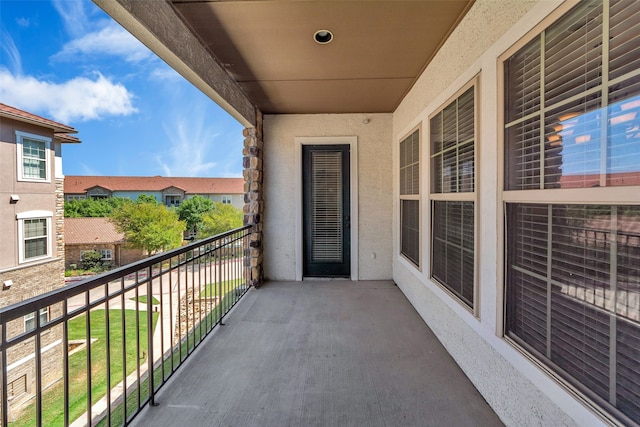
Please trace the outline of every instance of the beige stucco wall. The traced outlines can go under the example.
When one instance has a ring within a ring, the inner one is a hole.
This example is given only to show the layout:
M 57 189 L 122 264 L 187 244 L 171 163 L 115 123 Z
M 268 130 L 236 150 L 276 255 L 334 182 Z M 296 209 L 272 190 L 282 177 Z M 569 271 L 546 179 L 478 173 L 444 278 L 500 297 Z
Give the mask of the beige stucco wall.
M 264 230 L 264 265 L 266 278 L 277 280 L 296 280 L 296 244 L 295 233 L 297 193 L 301 177 L 297 176 L 296 137 L 356 136 L 357 140 L 358 177 L 351 177 L 358 180 L 358 279 L 390 279 L 391 275 L 392 166 L 389 161 L 391 157 L 391 114 L 350 114 L 324 115 L 284 115 L 264 117 L 264 173 L 265 195 Z M 365 125 L 365 119 L 370 119 Z
M 559 1 L 493 0 L 478 0 L 393 114 L 394 220 L 393 278 L 420 314 L 506 425 L 602 425 L 603 421 L 571 394 L 501 337 L 499 320 L 502 315 L 501 297 L 499 237 L 500 221 L 502 214 L 498 181 L 499 162 L 498 131 L 498 57 L 563 2 Z M 428 117 L 437 110 L 465 84 L 479 75 L 479 132 L 476 144 L 478 160 L 476 167 L 478 201 L 476 207 L 479 211 L 476 236 L 477 278 L 479 288 L 478 311 L 473 315 L 429 279 L 430 237 L 428 191 L 422 191 L 422 271 L 417 270 L 398 255 L 398 140 L 418 124 L 423 124 L 421 189 L 429 189 Z
M 50 182 L 17 182 L 17 157 L 16 130 L 33 134 L 53 139 L 53 132 L 48 129 L 4 118 L 0 127 L 0 233 L 2 244 L 0 244 L 0 270 L 14 267 L 18 265 L 18 231 L 16 215 L 27 211 L 40 210 L 48 211 L 55 215 L 56 211 L 56 200 L 55 157 L 53 140 L 49 152 Z M 20 199 L 17 203 L 10 203 L 10 195 L 18 195 Z M 54 258 L 59 255 L 55 243 L 52 249 Z M 54 220 L 51 226 L 55 226 Z

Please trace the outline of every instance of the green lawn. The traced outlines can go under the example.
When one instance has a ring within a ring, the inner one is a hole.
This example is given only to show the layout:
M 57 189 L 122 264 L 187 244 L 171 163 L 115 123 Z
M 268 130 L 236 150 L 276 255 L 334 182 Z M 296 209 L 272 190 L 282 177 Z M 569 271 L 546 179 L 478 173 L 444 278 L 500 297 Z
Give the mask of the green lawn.
M 140 303 L 145 304 L 148 302 L 148 298 L 147 295 L 142 295 L 138 297 L 137 296 L 137 301 Z M 156 298 L 152 296 L 152 304 L 155 305 L 160 304 L 160 301 Z M 136 296 L 132 298 L 129 299 L 132 301 L 136 301 Z
M 222 283 L 228 285 L 226 290 L 223 285 L 223 291 L 227 290 L 223 301 L 227 301 L 227 307 L 222 307 L 218 303 L 202 322 L 202 331 L 198 325 L 188 334 L 174 351 L 172 355 L 164 360 L 162 364 L 154 369 L 154 381 L 156 390 L 170 376 L 172 369 L 176 369 L 186 358 L 188 354 L 194 350 L 195 344 L 203 339 L 207 329 L 212 329 L 215 324 L 219 321 L 222 313 L 228 310 L 229 306 L 240 298 L 234 290 L 244 281 L 235 280 Z M 122 403 L 112 410 L 111 425 L 123 425 L 123 410 L 124 406 Z M 132 416 L 137 410 L 138 404 L 137 399 L 130 397 L 127 401 L 127 417 Z M 140 388 L 141 400 L 143 401 L 148 398 L 149 379 L 147 378 L 141 383 Z M 107 427 L 107 419 L 105 418 L 98 423 L 97 427 Z M 202 292 L 200 296 L 205 296 L 205 292 L 212 290 L 209 289 Z M 218 289 L 217 284 L 213 290 L 214 294 Z
M 111 310 L 109 316 L 111 349 L 111 388 L 123 380 L 125 370 L 128 375 L 137 368 L 136 357 L 136 312 L 132 310 L 125 310 L 125 319 L 126 369 L 124 369 L 121 349 L 123 341 L 121 324 L 122 310 Z M 244 283 L 243 278 L 222 282 L 223 305 L 217 304 L 204 320 L 202 331 L 198 326 L 187 335 L 172 357 L 163 362 L 164 370 L 160 366 L 153 371 L 156 387 L 171 373 L 171 365 L 177 367 L 195 347 L 195 343 L 200 341 L 206 325 L 210 326 L 219 321 L 220 317 L 239 297 L 240 293 L 235 291 Z M 91 376 L 92 403 L 96 402 L 106 394 L 107 387 L 106 344 L 106 310 L 94 310 L 90 315 L 91 337 L 97 339 L 91 346 L 92 371 Z M 87 403 L 87 377 L 86 373 L 87 351 L 82 350 L 69 357 L 70 382 L 69 387 L 69 420 L 73 421 L 86 411 Z M 61 381 L 44 393 L 42 405 L 43 410 L 42 423 L 47 426 L 62 426 L 64 421 L 63 412 L 63 385 Z M 138 406 L 148 398 L 148 378 L 139 384 L 140 402 L 135 391 L 127 399 L 127 417 L 136 412 Z M 85 314 L 69 321 L 69 340 L 84 339 L 86 335 L 85 328 Z M 140 346 L 140 355 L 146 355 L 147 349 L 146 333 L 147 329 L 146 312 L 140 312 L 139 326 Z M 25 410 L 25 414 L 10 426 L 35 426 L 35 403 Z M 123 403 L 112 408 L 112 425 L 123 425 Z M 218 296 L 220 284 L 208 284 L 201 293 L 200 297 Z M 159 313 L 153 312 L 153 324 L 155 329 Z M 138 302 L 147 303 L 147 296 L 139 296 Z M 106 425 L 106 417 L 98 425 Z M 141 362 L 146 364 L 146 357 L 141 357 Z M 154 305 L 157 300 L 152 296 Z
M 111 387 L 122 381 L 123 377 L 133 372 L 138 367 L 138 352 L 140 356 L 140 363 L 146 363 L 147 345 L 147 326 L 146 311 L 139 312 L 139 325 L 136 329 L 136 310 L 124 310 L 125 336 L 123 340 L 121 323 L 123 310 L 110 310 L 109 314 L 110 334 L 110 371 Z M 90 313 L 91 338 L 96 339 L 90 346 L 91 356 L 91 387 L 92 405 L 106 395 L 107 385 L 106 341 L 106 310 L 95 310 Z M 69 357 L 69 421 L 74 420 L 87 410 L 87 350 L 83 349 Z M 61 380 L 42 395 L 42 424 L 48 426 L 64 425 L 63 384 Z M 86 337 L 85 314 L 68 321 L 69 340 L 83 339 Z M 35 426 L 35 402 L 26 409 L 24 413 L 12 426 Z M 154 311 L 152 321 L 155 328 L 159 314 Z M 126 359 L 123 360 L 122 353 L 123 341 L 126 347 Z M 136 349 L 137 334 L 139 338 L 139 353 Z
M 221 289 L 222 293 L 225 294 L 232 290 L 236 289 L 239 285 L 244 284 L 244 279 L 239 278 L 226 281 L 222 282 L 221 284 L 213 283 L 206 285 L 205 289 L 200 293 L 200 297 L 204 297 L 217 296 Z

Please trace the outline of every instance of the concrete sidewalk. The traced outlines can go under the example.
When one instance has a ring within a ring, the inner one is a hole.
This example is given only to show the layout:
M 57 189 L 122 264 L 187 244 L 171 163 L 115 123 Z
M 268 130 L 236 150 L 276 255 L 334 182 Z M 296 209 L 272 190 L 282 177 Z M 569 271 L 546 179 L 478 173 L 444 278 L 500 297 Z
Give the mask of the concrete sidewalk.
M 500 421 L 394 284 L 390 282 L 306 281 L 297 283 L 272 282 L 248 293 L 225 320 L 226 326 L 219 327 L 186 362 L 157 396 L 158 407 L 147 407 L 133 423 L 139 426 L 370 426 L 499 426 Z

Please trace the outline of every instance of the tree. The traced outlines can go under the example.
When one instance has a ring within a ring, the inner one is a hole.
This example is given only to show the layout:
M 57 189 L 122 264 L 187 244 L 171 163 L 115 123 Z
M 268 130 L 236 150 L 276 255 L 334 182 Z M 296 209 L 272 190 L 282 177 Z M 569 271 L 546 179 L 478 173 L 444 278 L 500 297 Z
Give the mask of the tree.
M 176 212 L 159 203 L 153 197 L 153 202 L 141 201 L 142 195 L 135 203 L 126 204 L 114 210 L 109 220 L 115 225 L 119 232 L 123 233 L 128 244 L 134 248 L 140 248 L 149 253 L 169 250 L 180 246 L 182 242 L 182 236 L 185 229 L 185 223 L 179 220 Z
M 197 234 L 198 231 L 201 227 L 203 214 L 214 209 L 214 202 L 207 198 L 197 195 L 186 200 L 176 209 L 179 216 L 179 219 L 185 222 L 187 230 L 192 231 Z
M 157 199 L 153 196 L 145 194 L 142 194 L 136 199 L 136 203 L 145 203 L 157 205 L 160 204 Z
M 213 209 L 202 216 L 202 225 L 198 233 L 198 238 L 202 238 L 218 234 L 237 228 L 242 227 L 243 223 L 243 213 L 240 209 L 236 208 L 229 204 L 225 204 L 218 202 L 216 202 Z
M 77 218 L 78 217 L 106 217 L 110 216 L 114 209 L 126 203 L 132 203 L 132 200 L 127 198 L 115 197 L 108 197 L 99 199 L 89 198 L 78 200 L 65 201 L 64 210 L 65 217 Z

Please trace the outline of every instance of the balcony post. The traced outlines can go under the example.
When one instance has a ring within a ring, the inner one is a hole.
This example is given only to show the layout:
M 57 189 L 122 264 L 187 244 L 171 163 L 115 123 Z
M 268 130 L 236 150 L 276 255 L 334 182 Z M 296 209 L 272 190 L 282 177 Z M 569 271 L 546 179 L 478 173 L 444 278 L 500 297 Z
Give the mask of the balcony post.
M 264 202 L 263 197 L 263 147 L 262 124 L 262 114 L 258 112 L 256 128 L 244 128 L 243 170 L 244 184 L 244 225 L 254 225 L 251 235 L 248 250 L 248 263 L 250 263 L 250 277 L 247 278 L 247 282 L 250 286 L 259 287 L 264 280 L 262 243 Z

